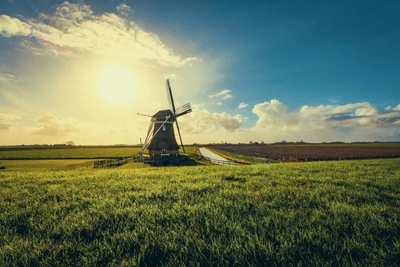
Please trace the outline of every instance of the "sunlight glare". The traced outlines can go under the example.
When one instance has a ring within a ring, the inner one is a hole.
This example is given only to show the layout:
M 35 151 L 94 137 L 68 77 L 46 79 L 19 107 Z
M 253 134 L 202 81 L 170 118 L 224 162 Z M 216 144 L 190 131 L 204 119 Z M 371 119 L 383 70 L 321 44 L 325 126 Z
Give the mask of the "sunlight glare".
M 97 85 L 99 93 L 101 97 L 110 102 L 115 103 L 125 103 L 130 102 L 133 98 L 135 94 L 136 86 L 136 82 L 134 77 L 132 73 L 127 69 L 121 66 L 117 65 L 110 65 L 101 70 L 97 77 Z

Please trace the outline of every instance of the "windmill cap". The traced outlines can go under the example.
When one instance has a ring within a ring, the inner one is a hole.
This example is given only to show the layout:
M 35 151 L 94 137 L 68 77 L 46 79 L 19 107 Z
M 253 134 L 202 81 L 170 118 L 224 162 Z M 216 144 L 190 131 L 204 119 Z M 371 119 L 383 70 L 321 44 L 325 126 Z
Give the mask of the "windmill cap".
M 167 116 L 170 116 L 171 120 L 173 118 L 173 114 L 171 110 L 167 109 L 168 110 L 161 110 L 157 112 L 157 113 L 153 115 L 153 118 L 155 118 L 159 120 L 165 120 Z

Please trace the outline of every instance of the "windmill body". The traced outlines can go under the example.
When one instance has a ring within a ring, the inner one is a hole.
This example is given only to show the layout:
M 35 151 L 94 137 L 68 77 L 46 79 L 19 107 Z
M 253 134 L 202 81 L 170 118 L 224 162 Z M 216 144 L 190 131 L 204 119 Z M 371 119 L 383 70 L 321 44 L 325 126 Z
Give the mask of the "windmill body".
M 177 118 L 191 112 L 192 110 L 189 103 L 177 108 L 175 106 L 171 88 L 169 81 L 167 79 L 167 96 L 170 109 L 160 110 L 152 116 L 148 116 L 152 118 L 151 119 L 146 139 L 144 145 L 143 145 L 141 154 L 145 153 L 146 149 L 148 152 L 148 157 L 143 159 L 144 162 L 152 163 L 155 165 L 177 165 L 184 159 L 185 155 L 180 155 L 179 150 L 180 148 L 175 137 L 174 125 L 176 126 L 181 144 L 183 152 L 185 152 L 181 136 Z
M 157 112 L 157 113 L 153 115 L 152 120 L 154 120 L 154 125 L 152 133 L 154 136 L 151 141 L 148 147 L 148 153 L 151 155 L 177 155 L 179 150 L 179 146 L 176 140 L 174 130 L 174 118 L 172 113 L 169 109 L 167 110 L 161 110 Z

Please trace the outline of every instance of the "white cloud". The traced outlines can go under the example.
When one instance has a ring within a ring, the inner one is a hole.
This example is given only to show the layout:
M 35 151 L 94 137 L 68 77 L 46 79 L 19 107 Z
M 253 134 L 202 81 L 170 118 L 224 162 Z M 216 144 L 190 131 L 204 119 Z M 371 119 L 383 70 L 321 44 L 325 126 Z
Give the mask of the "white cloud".
M 32 133 L 37 135 L 50 136 L 54 137 L 61 136 L 65 135 L 69 133 L 78 132 L 80 128 L 78 121 L 70 119 L 62 120 L 57 119 L 54 115 L 47 114 L 37 119 L 37 124 Z
M 383 110 L 388 111 L 400 111 L 400 104 L 394 107 L 390 106 L 385 107 L 385 109 Z
M 392 110 L 396 111 L 400 111 L 400 104 L 398 105 L 397 106 L 392 108 Z
M 206 133 L 213 133 L 217 134 L 219 132 L 233 132 L 239 129 L 243 124 L 245 120 L 242 115 L 238 114 L 233 116 L 225 112 L 219 113 L 212 113 L 205 109 L 194 109 L 192 113 L 186 115 L 179 118 L 179 123 L 182 124 L 182 129 L 184 129 L 185 133 L 193 134 Z
M 12 115 L 10 114 L 0 113 L 0 131 L 6 131 L 10 130 L 14 128 L 17 121 L 21 119 L 19 116 Z
M 120 4 L 120 5 L 116 7 L 116 10 L 123 15 L 126 16 L 130 13 L 131 9 L 131 7 L 125 4 Z
M 232 98 L 232 95 L 228 93 L 232 92 L 232 90 L 226 89 L 222 90 L 221 92 L 209 95 L 210 98 L 218 98 L 227 99 Z
M 24 39 L 21 43 L 22 47 L 31 50 L 34 54 L 52 55 L 90 52 L 99 55 L 119 55 L 124 54 L 125 57 L 134 60 L 143 61 L 144 64 L 151 65 L 157 64 L 163 66 L 180 67 L 189 66 L 199 59 L 196 57 L 183 57 L 177 54 L 171 49 L 165 46 L 164 44 L 156 34 L 144 30 L 133 21 L 112 13 L 94 14 L 90 6 L 83 4 L 73 4 L 68 2 L 64 2 L 56 8 L 56 10 L 53 15 L 41 14 L 38 19 L 25 19 L 24 21 L 5 15 L 0 15 L 0 34 L 6 37 L 17 36 L 28 36 L 32 39 Z M 120 5 L 118 10 L 123 11 L 131 8 L 127 5 Z
M 169 74 L 168 74 L 164 76 L 164 79 L 176 79 L 177 77 L 177 75 L 173 73 Z
M 214 99 L 216 100 L 215 104 L 219 105 L 223 105 L 223 104 L 221 100 L 225 100 L 233 98 L 232 94 L 229 93 L 233 90 L 225 89 L 220 92 L 213 94 L 209 95 L 209 98 Z
M 199 109 L 204 108 L 204 103 L 200 103 L 202 104 L 194 104 L 190 105 L 192 106 L 192 109 Z
M 24 80 L 20 77 L 18 77 L 11 74 L 4 73 L 0 73 L 0 81 L 6 82 L 10 81 L 15 82 L 21 82 Z
M 17 36 L 27 36 L 31 34 L 32 29 L 30 25 L 24 22 L 23 22 L 17 18 L 13 18 L 7 15 L 0 15 L 0 35 L 2 35 L 6 37 Z
M 238 107 L 240 109 L 246 108 L 248 105 L 249 104 L 244 103 L 240 103 Z
M 24 100 L 20 98 L 20 97 L 11 90 L 7 90 L 2 88 L 0 88 L 0 103 L 10 107 L 14 107 L 18 109 L 24 109 L 25 105 L 25 104 Z
M 309 131 L 321 129 L 334 129 L 347 128 L 351 129 L 363 127 L 385 127 L 398 125 L 400 118 L 400 112 L 395 111 L 388 113 L 379 113 L 377 109 L 367 102 L 358 103 L 343 105 L 335 105 L 303 106 L 300 110 L 288 113 L 286 105 L 277 100 L 273 100 L 255 105 L 252 112 L 258 116 L 258 120 L 256 125 L 256 129 L 265 129 L 286 132 L 292 132 Z

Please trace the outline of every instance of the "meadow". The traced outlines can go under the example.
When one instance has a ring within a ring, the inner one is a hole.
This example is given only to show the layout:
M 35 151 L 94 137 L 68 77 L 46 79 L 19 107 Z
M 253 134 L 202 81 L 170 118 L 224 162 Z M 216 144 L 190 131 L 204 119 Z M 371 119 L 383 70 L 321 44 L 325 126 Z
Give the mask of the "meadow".
M 91 147 L 82 147 L 76 146 L 68 147 L 50 147 L 20 147 L 16 148 L 14 147 L 10 148 L 4 147 L 0 148 L 0 160 L 15 160 L 19 159 L 21 160 L 50 159 L 96 159 L 111 158 L 130 157 L 135 154 L 138 154 L 141 149 L 138 147 Z
M 236 266 L 336 266 L 341 265 L 364 266 L 400 266 L 400 159 L 363 160 L 230 166 L 207 166 L 148 168 L 98 169 L 80 168 L 63 171 L 0 171 L 0 266 L 149 266 L 161 265 L 170 266 L 208 266 L 213 265 Z
M 55 159 L 95 159 L 116 158 L 131 157 L 137 154 L 141 151 L 141 147 L 137 146 L 125 146 L 121 147 L 105 146 L 99 146 L 85 147 L 77 146 L 55 147 L 50 146 L 28 147 L 18 146 L 20 147 L 0 147 L 0 160 L 32 160 Z M 197 146 L 185 146 L 186 153 L 195 153 Z

